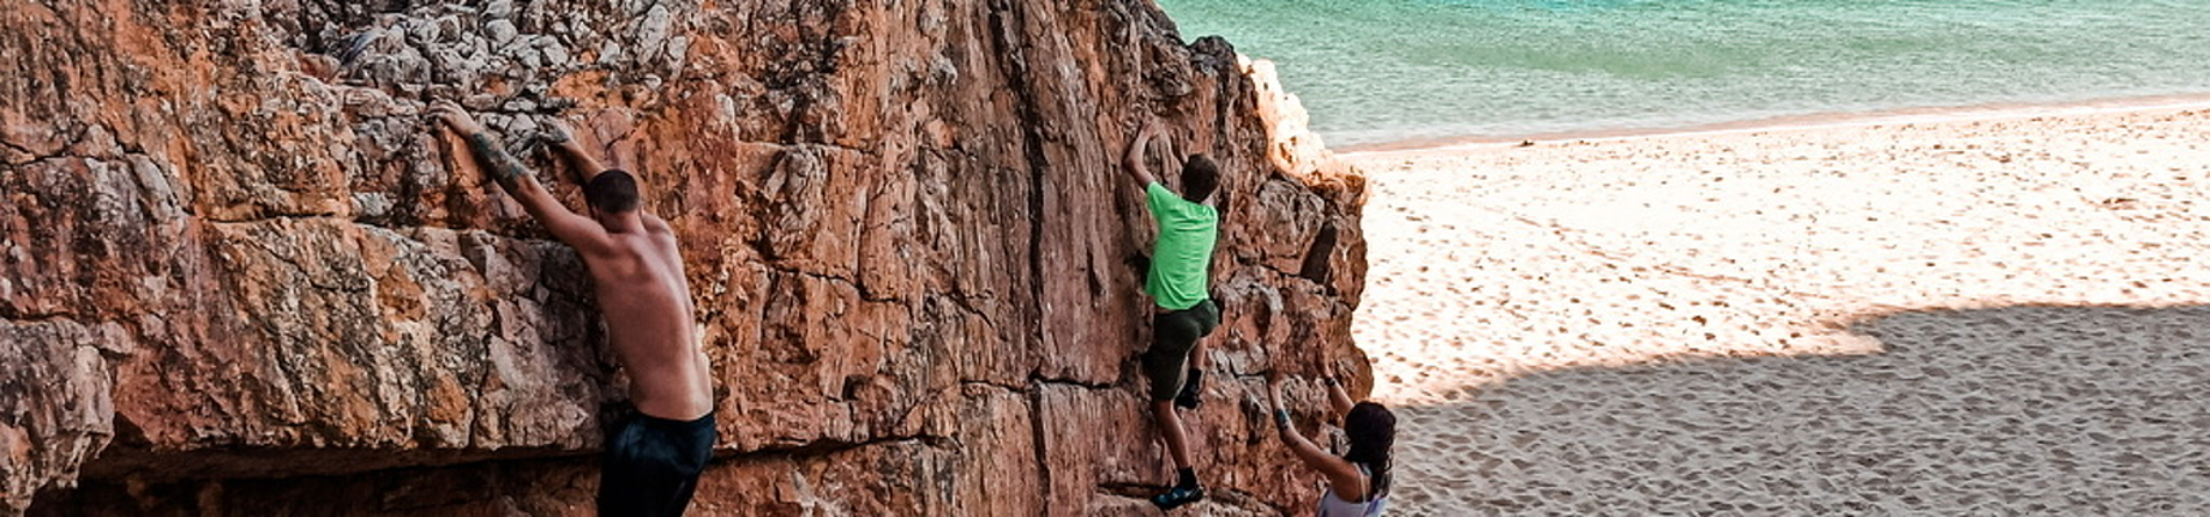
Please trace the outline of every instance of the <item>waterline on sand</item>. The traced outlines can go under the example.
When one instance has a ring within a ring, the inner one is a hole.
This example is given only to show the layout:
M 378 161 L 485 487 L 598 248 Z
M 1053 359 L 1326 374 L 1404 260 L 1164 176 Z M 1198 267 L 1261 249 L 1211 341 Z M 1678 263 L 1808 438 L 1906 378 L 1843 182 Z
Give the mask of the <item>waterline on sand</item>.
M 2210 93 L 2126 97 L 2059 103 L 1998 103 L 1969 106 L 1914 108 L 1862 113 L 1832 113 L 1779 117 L 1678 127 L 1594 130 L 1545 133 L 1521 135 L 1418 139 L 1331 147 L 1339 154 L 1348 157 L 1454 151 L 1553 142 L 1586 141 L 1612 141 L 1626 139 L 1695 136 L 1873 126 L 2023 119 L 2167 110 L 2210 109 Z

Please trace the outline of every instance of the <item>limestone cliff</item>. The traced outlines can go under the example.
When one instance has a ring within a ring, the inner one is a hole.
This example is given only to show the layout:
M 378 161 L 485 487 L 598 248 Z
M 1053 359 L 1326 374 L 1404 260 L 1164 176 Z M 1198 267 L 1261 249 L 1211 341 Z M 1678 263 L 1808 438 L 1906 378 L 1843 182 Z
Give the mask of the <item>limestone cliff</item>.
M 621 394 L 579 262 L 457 155 L 457 143 L 421 118 L 426 101 L 457 99 L 505 136 L 574 207 L 577 193 L 527 137 L 553 116 L 568 116 L 647 183 L 649 208 L 671 220 L 683 247 L 706 350 L 714 363 L 723 444 L 695 507 L 703 515 L 1082 515 L 1151 513 L 1137 495 L 1169 476 L 1141 404 L 1134 358 L 1149 338 L 1139 284 L 1150 224 L 1117 159 L 1142 115 L 1166 119 L 1181 152 L 1209 152 L 1224 164 L 1222 248 L 1213 275 L 1228 322 L 1208 343 L 1215 366 L 1206 405 L 1190 421 L 1214 499 L 1199 511 L 1263 515 L 1304 508 L 1316 491 L 1273 440 L 1259 394 L 1268 371 L 1308 379 L 1327 360 L 1366 370 L 1347 332 L 1365 269 L 1358 220 L 1364 181 L 1306 135 L 1295 103 L 1218 38 L 1186 45 L 1162 12 L 1143 0 L 773 1 L 27 0 L 0 3 L 0 105 L 0 355 L 0 513 L 194 515 L 577 514 L 589 509 L 599 426 Z

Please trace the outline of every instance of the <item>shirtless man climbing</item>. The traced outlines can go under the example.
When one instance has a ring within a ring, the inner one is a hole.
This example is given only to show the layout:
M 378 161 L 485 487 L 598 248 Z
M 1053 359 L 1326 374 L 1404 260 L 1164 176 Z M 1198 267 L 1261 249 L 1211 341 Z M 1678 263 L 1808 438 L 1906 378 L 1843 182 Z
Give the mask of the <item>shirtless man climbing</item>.
M 587 268 L 607 327 L 609 344 L 630 375 L 630 396 L 637 411 L 608 426 L 597 507 L 601 516 L 643 516 L 680 515 L 685 511 L 717 438 L 712 409 L 711 374 L 694 329 L 694 312 L 676 241 L 667 222 L 641 208 L 640 188 L 630 172 L 605 168 L 558 125 L 547 139 L 569 163 L 583 186 L 590 216 L 570 211 L 474 120 L 458 106 L 446 101 L 433 107 L 432 113 L 467 141 L 470 152 L 490 175 L 557 239 L 577 250 Z

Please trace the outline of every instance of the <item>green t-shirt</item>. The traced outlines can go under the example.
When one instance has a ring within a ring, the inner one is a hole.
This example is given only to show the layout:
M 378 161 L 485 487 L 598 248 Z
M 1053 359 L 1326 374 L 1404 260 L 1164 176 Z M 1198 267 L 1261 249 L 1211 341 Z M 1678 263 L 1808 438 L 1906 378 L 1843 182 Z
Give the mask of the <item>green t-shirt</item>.
M 1214 208 L 1187 200 L 1154 181 L 1146 186 L 1147 205 L 1158 226 L 1158 233 L 1144 289 L 1160 307 L 1171 310 L 1188 309 L 1208 299 L 1210 259 L 1216 243 L 1219 216 Z

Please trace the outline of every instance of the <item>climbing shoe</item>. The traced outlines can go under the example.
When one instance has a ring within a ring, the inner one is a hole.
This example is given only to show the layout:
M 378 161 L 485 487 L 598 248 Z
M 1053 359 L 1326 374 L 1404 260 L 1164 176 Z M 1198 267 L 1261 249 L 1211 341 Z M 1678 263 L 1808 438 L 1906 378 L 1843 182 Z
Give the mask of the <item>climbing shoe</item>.
M 1151 498 L 1151 502 L 1163 511 L 1171 510 L 1182 506 L 1200 501 L 1205 498 L 1205 491 L 1199 486 L 1174 487 L 1166 492 Z
M 1183 408 L 1194 409 L 1199 406 L 1201 389 L 1201 370 L 1192 367 L 1188 372 L 1187 378 L 1178 394 L 1174 400 L 1176 405 Z

